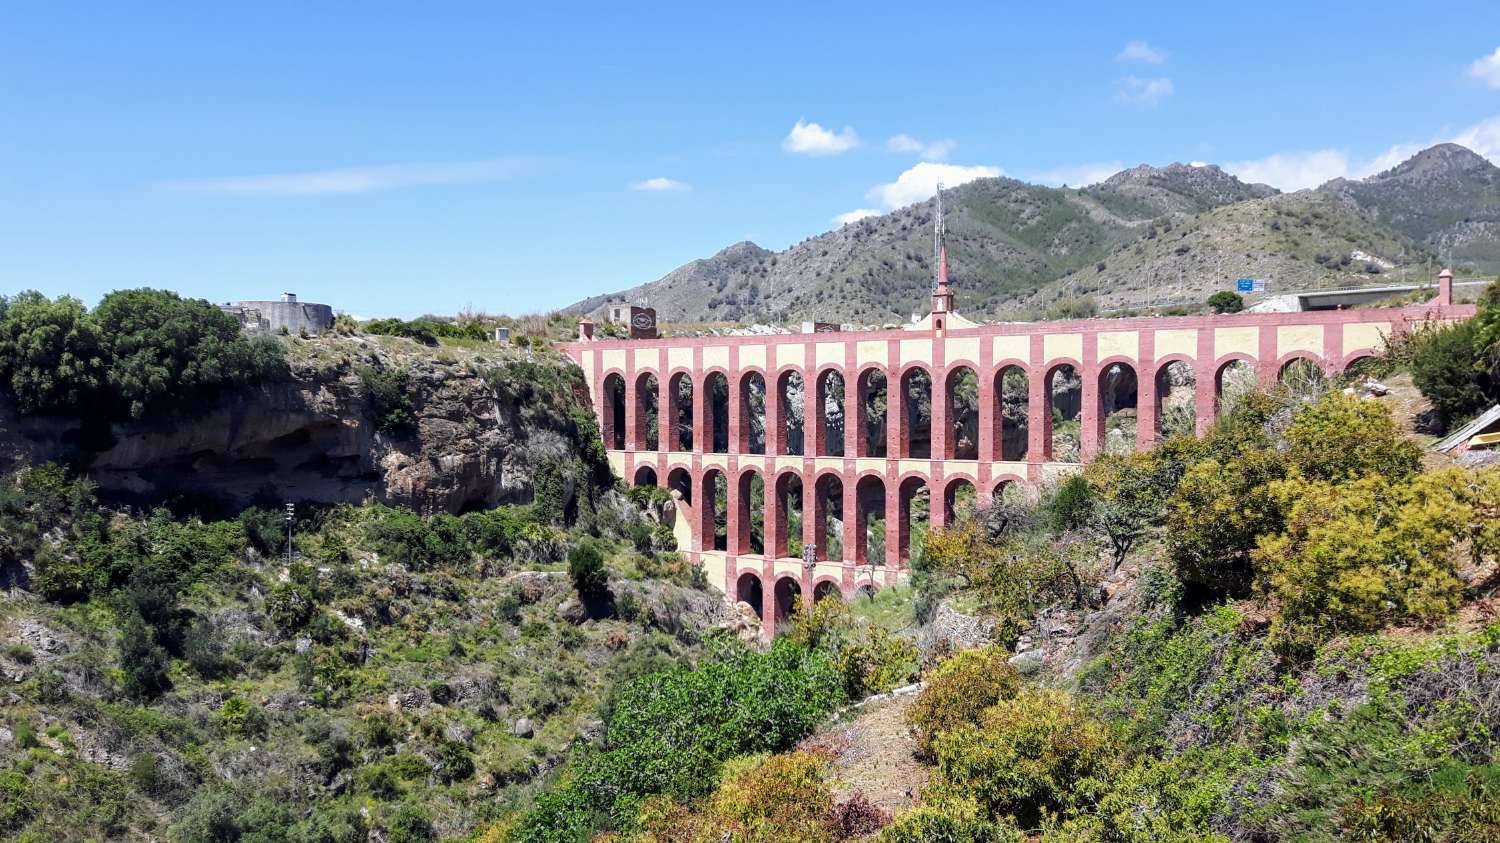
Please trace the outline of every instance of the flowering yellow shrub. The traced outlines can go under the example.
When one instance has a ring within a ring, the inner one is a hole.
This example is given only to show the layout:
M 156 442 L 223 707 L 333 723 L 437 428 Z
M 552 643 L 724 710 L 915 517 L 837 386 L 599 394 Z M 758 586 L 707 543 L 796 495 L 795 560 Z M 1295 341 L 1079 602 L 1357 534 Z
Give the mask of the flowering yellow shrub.
M 987 646 L 960 652 L 942 662 L 927 675 L 925 686 L 908 710 L 906 716 L 915 736 L 920 754 L 930 756 L 937 735 L 963 725 L 977 723 L 981 713 L 991 705 L 1015 696 L 1020 686 L 1020 675 L 1008 662 L 1009 653 L 1000 646 Z

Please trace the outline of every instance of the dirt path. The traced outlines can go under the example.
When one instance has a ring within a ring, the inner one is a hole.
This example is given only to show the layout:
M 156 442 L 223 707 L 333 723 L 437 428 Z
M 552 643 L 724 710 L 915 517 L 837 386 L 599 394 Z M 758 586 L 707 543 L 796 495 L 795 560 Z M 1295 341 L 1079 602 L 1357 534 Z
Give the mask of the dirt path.
M 904 720 L 904 713 L 914 697 L 906 696 L 887 700 L 862 708 L 851 718 L 833 724 L 810 740 L 834 752 L 835 798 L 842 801 L 857 792 L 862 793 L 873 803 L 894 815 L 904 811 L 916 803 L 919 791 L 927 780 L 927 770 L 913 758 L 914 744 Z

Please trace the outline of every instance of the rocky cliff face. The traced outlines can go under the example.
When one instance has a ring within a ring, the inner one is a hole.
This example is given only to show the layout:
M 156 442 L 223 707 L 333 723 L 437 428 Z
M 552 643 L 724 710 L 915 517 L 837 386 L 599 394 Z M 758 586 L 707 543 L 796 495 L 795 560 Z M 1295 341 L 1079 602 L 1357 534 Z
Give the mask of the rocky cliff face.
M 510 349 L 427 349 L 411 341 L 392 337 L 327 337 L 313 340 L 289 339 L 292 376 L 288 381 L 230 395 L 194 418 L 113 427 L 101 442 L 80 419 L 18 418 L 11 407 L 0 408 L 0 445 L 10 459 L 69 461 L 86 467 L 105 495 L 150 501 L 175 499 L 235 508 L 257 501 L 359 502 L 373 499 L 430 514 L 529 501 L 537 471 L 549 462 L 560 466 L 566 483 L 578 482 L 573 470 L 582 436 L 570 411 L 587 409 L 581 372 L 558 354 Z M 416 422 L 415 433 L 396 435 L 380 432 L 361 372 L 394 370 L 408 372 L 407 399 Z

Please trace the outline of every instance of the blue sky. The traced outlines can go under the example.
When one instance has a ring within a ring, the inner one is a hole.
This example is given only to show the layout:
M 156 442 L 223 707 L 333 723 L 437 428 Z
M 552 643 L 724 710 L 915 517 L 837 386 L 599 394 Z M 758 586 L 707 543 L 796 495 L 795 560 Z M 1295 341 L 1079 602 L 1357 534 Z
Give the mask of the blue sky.
M 110 290 L 149 284 L 215 300 L 270 297 L 286 289 L 359 315 L 541 311 L 641 282 L 742 238 L 779 249 L 834 226 L 840 216 L 887 209 L 930 195 L 930 182 L 993 174 L 1079 184 L 1137 162 L 1210 161 L 1287 189 L 1374 171 L 1433 141 L 1457 139 L 1500 161 L 1500 3 L 1265 3 L 1250 4 L 992 4 L 492 4 L 333 4 L 127 4 L 10 6 L 0 17 L 0 293 L 32 288 L 94 300 Z

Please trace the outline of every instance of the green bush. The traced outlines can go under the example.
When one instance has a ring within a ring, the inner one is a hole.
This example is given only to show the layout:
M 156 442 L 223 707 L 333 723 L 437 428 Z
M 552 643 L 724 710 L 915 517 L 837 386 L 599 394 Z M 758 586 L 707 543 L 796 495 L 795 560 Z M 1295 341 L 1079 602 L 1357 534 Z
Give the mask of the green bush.
M 413 804 L 404 804 L 397 810 L 388 823 L 386 840 L 390 843 L 426 843 L 435 839 L 435 835 L 431 822 L 423 808 Z
M 1244 300 L 1238 293 L 1231 291 L 1218 291 L 1209 296 L 1206 303 L 1214 313 L 1222 314 L 1237 313 L 1244 309 Z
M 219 732 L 227 737 L 246 739 L 256 738 L 265 736 L 268 723 L 265 713 L 259 706 L 240 696 L 232 696 L 221 705 L 216 717 Z
M 982 816 L 979 805 L 971 799 L 946 798 L 930 804 L 925 802 L 898 817 L 875 838 L 875 843 L 1023 843 L 1027 838 L 1021 831 L 1007 824 L 997 824 Z
M 1312 480 L 1341 481 L 1376 473 L 1392 481 L 1404 479 L 1420 469 L 1421 450 L 1397 425 L 1387 405 L 1334 391 L 1298 412 L 1285 432 L 1287 458 L 1302 476 Z
M 996 703 L 1013 698 L 1020 690 L 1020 675 L 1008 661 L 1010 654 L 1000 646 L 987 646 L 962 651 L 943 661 L 927 675 L 925 685 L 908 710 L 906 717 L 914 732 L 919 753 L 931 757 L 936 742 L 943 733 L 978 722 L 983 711 Z
M 380 432 L 397 437 L 411 436 L 417 432 L 418 423 L 410 396 L 411 386 L 409 372 L 403 369 L 380 369 L 366 366 L 357 368 L 358 375 L 364 388 L 371 413 Z
M 979 804 L 983 815 L 991 819 L 1012 818 L 1021 827 L 1034 828 L 1045 818 L 1059 816 L 1091 798 L 1080 784 L 1103 773 L 1114 758 L 1108 727 L 1092 718 L 1065 692 L 1049 690 L 1025 690 L 1012 699 L 1003 700 L 985 710 L 978 725 L 964 725 L 938 734 L 934 743 L 936 765 L 930 791 L 940 796 L 971 800 Z
M 574 547 L 568 554 L 569 575 L 578 594 L 585 600 L 597 600 L 608 593 L 608 574 L 604 566 L 603 556 L 598 547 L 591 542 L 585 542 Z
M 32 785 L 24 773 L 16 770 L 7 770 L 0 774 L 0 831 L 8 832 L 17 830 L 24 825 L 35 815 L 36 811 Z

